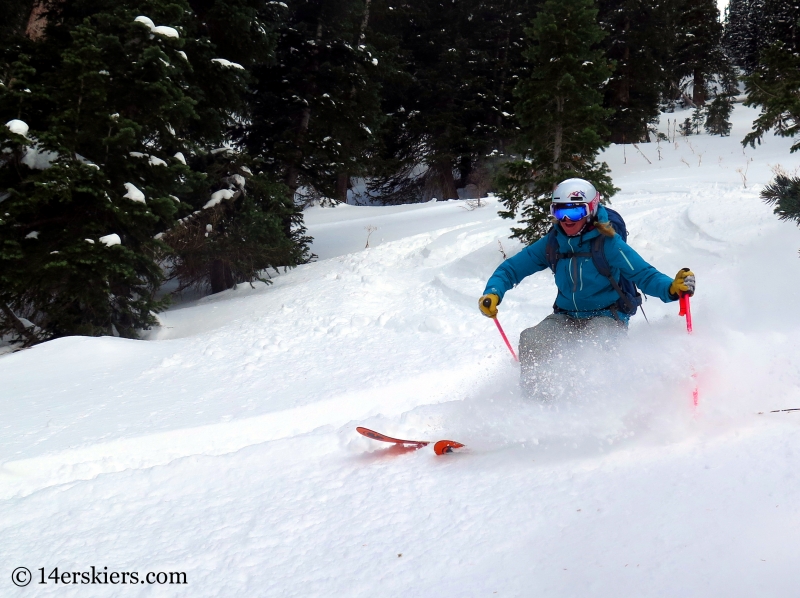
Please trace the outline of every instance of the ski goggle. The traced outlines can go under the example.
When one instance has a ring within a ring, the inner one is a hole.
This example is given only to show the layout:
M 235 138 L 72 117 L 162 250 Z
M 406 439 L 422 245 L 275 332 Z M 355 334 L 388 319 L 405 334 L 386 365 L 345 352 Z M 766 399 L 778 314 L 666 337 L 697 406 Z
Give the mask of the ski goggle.
M 559 221 L 569 220 L 575 222 L 581 220 L 589 215 L 589 205 L 586 203 L 551 203 L 550 208 L 551 215 Z

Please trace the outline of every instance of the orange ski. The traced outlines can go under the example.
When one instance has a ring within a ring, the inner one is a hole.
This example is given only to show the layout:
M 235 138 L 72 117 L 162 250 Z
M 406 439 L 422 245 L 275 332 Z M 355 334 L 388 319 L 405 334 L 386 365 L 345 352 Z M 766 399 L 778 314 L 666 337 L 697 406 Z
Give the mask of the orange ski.
M 431 443 L 428 441 L 421 441 L 397 439 L 363 427 L 357 427 L 356 430 L 362 435 L 374 440 L 396 444 L 409 445 L 418 448 L 426 446 Z M 463 447 L 463 444 L 449 440 L 440 440 L 434 444 L 434 451 L 437 455 L 441 455 L 453 452 L 454 449 Z

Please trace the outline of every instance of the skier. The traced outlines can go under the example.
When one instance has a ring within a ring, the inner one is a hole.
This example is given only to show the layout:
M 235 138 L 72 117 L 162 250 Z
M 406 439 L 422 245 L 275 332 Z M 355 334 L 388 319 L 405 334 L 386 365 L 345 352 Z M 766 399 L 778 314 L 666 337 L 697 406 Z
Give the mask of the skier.
M 519 346 L 522 386 L 530 394 L 534 394 L 538 382 L 543 379 L 549 358 L 560 353 L 566 341 L 580 340 L 600 343 L 625 334 L 630 317 L 641 303 L 641 297 L 633 285 L 637 285 L 645 294 L 659 298 L 664 302 L 677 301 L 682 294 L 694 295 L 695 277 L 691 270 L 684 268 L 672 279 L 644 261 L 625 241 L 612 225 L 608 216 L 613 216 L 617 228 L 627 237 L 621 217 L 600 205 L 600 195 L 592 184 L 582 179 L 574 178 L 561 182 L 553 192 L 550 212 L 554 220 L 553 229 L 546 235 L 500 265 L 488 281 L 478 306 L 486 317 L 494 318 L 505 293 L 530 275 L 548 268 L 553 270 L 558 291 L 553 312 L 537 325 L 521 332 Z

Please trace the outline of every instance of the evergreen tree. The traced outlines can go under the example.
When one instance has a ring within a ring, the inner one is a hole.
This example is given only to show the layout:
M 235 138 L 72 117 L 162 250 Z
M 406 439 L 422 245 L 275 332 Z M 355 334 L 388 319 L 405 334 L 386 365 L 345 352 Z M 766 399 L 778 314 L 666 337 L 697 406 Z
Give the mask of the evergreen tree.
M 275 62 L 258 65 L 253 72 L 256 79 L 252 91 L 252 125 L 244 132 L 243 139 L 252 154 L 261 158 L 265 167 L 286 184 L 292 193 L 303 187 L 312 197 L 325 196 L 345 200 L 349 176 L 363 174 L 375 141 L 375 135 L 383 120 L 380 108 L 379 86 L 375 84 L 381 58 L 375 49 L 364 42 L 369 19 L 370 0 L 294 0 L 288 3 L 287 14 L 280 28 Z
M 733 64 L 747 73 L 751 72 L 757 62 L 758 40 L 758 22 L 754 22 L 753 17 L 757 16 L 760 18 L 761 13 L 756 14 L 750 10 L 755 0 L 730 0 L 726 13 L 723 40 L 724 47 Z
M 16 38 L 20 38 L 24 32 L 34 4 L 34 0 L 0 0 L 0 14 L 4 16 L 0 23 L 0 38 L 6 42 Z
M 37 41 L 15 39 L 3 55 L 0 115 L 12 123 L 1 131 L 0 181 L 2 208 L 0 259 L 0 331 L 20 333 L 21 317 L 36 324 L 25 331 L 26 343 L 64 334 L 116 334 L 132 337 L 155 322 L 153 313 L 166 304 L 155 296 L 164 276 L 158 262 L 169 248 L 155 237 L 169 231 L 177 215 L 201 209 L 215 190 L 229 186 L 225 174 L 232 161 L 226 152 L 214 152 L 241 115 L 244 81 L 241 67 L 218 56 L 209 40 L 195 36 L 197 25 L 189 6 L 180 0 L 168 3 L 100 0 L 63 0 L 48 14 L 46 34 Z M 304 244 L 301 230 L 291 230 L 296 218 L 280 206 L 281 234 Z M 262 211 L 275 208 L 272 199 L 257 206 Z M 247 208 L 243 222 L 253 221 L 252 208 Z
M 784 137 L 794 137 L 800 130 L 800 56 L 782 42 L 777 42 L 762 53 L 761 62 L 753 73 L 745 78 L 746 106 L 759 106 L 762 112 L 753 124 L 753 130 L 743 139 L 743 144 L 755 146 L 769 130 L 774 130 L 775 134 Z M 791 147 L 792 153 L 800 148 L 800 140 Z
M 800 46 L 800 4 L 783 0 L 731 0 L 728 11 L 725 28 L 725 47 L 734 64 L 739 67 L 747 74 L 751 74 L 762 60 L 762 53 L 774 43 L 781 42 L 796 51 Z
M 774 212 L 782 220 L 790 220 L 795 222 L 800 226 L 800 178 L 796 177 L 790 177 L 784 174 L 779 174 L 774 181 L 765 187 L 761 192 L 761 198 L 768 204 L 774 206 Z
M 117 334 L 133 337 L 136 329 L 150 326 L 154 321 L 151 312 L 164 304 L 154 298 L 162 275 L 152 256 L 159 246 L 152 236 L 171 221 L 178 207 L 170 195 L 180 191 L 177 181 L 185 173 L 183 165 L 164 151 L 164 139 L 174 139 L 174 128 L 192 116 L 194 103 L 184 91 L 182 46 L 177 29 L 166 28 L 155 33 L 147 23 L 135 21 L 136 12 L 120 7 L 67 26 L 57 15 L 50 18 L 45 41 L 27 45 L 31 55 L 20 52 L 6 68 L 0 113 L 20 116 L 29 127 L 19 124 L 2 140 L 9 153 L 0 171 L 6 193 L 0 235 L 3 239 L 1 302 L 9 307 L 2 327 L 7 331 L 15 325 L 8 313 L 14 311 L 36 324 L 37 338 L 67 334 Z M 160 22 L 178 24 L 183 7 L 173 3 L 151 13 Z
M 600 24 L 607 35 L 602 44 L 607 59 L 614 60 L 614 70 L 604 87 L 604 106 L 613 110 L 607 122 L 611 143 L 635 143 L 649 140 L 648 127 L 658 118 L 667 48 L 664 32 L 665 26 L 664 11 L 661 3 L 650 0 L 599 0 Z
M 745 78 L 745 87 L 747 95 L 746 106 L 758 106 L 762 109 L 759 117 L 753 122 L 753 130 L 743 139 L 743 144 L 755 147 L 767 132 L 772 131 L 777 135 L 784 137 L 795 137 L 800 131 L 800 57 L 795 46 L 790 45 L 792 37 L 786 36 L 790 43 L 779 41 L 762 51 L 759 56 L 759 63 L 751 75 Z M 775 206 L 775 212 L 782 220 L 793 220 L 800 223 L 800 177 L 779 174 L 774 181 L 762 191 L 761 196 L 767 203 Z M 800 140 L 791 146 L 791 153 L 800 150 Z
M 704 129 L 711 135 L 729 136 L 731 129 L 730 116 L 733 106 L 731 101 L 723 95 L 718 95 L 711 103 L 706 106 Z
M 515 237 L 531 242 L 544 234 L 549 226 L 549 203 L 552 190 L 559 181 L 576 176 L 590 180 L 607 199 L 615 192 L 605 163 L 597 164 L 597 153 L 608 144 L 602 139 L 608 132 L 603 124 L 610 111 L 602 107 L 602 96 L 598 89 L 611 73 L 604 56 L 598 47 L 605 34 L 597 23 L 597 11 L 591 0 L 547 0 L 527 31 L 531 44 L 524 54 L 529 63 L 529 75 L 519 82 L 515 92 L 519 100 L 516 112 L 522 128 L 519 143 L 519 159 L 509 164 L 500 181 L 500 196 L 506 208 L 502 216 L 512 218 L 521 212 L 523 228 L 512 228 Z
M 760 50 L 779 42 L 781 42 L 787 47 L 796 52 L 800 47 L 800 4 L 793 0 L 760 0 L 763 4 L 763 9 L 761 13 L 760 39 Z
M 513 87 L 525 67 L 522 53 L 524 36 L 523 25 L 535 11 L 537 4 L 516 0 L 468 0 L 460 2 L 410 0 L 388 12 L 380 24 L 382 33 L 395 35 L 399 57 L 397 64 L 400 74 L 384 82 L 384 112 L 389 115 L 377 175 L 370 182 L 370 189 L 388 202 L 418 201 L 422 199 L 455 197 L 458 189 L 472 183 L 483 193 L 490 188 L 494 164 L 515 134 L 517 125 L 513 112 Z
M 705 120 L 704 127 L 709 134 L 724 136 L 729 136 L 732 126 L 730 120 L 730 116 L 733 110 L 733 101 L 738 92 L 737 82 L 731 67 L 718 77 L 713 100 L 703 108 L 703 116 Z
M 191 22 L 195 29 L 188 42 L 187 51 L 195 66 L 193 82 L 201 100 L 196 108 L 199 118 L 191 122 L 186 135 L 203 143 L 187 161 L 193 171 L 205 173 L 201 183 L 190 196 L 182 197 L 193 212 L 164 234 L 163 239 L 172 250 L 166 262 L 168 275 L 180 281 L 180 289 L 191 286 L 216 293 L 243 282 L 265 281 L 266 269 L 293 266 L 307 261 L 310 256 L 300 207 L 295 205 L 291 191 L 276 180 L 271 168 L 247 154 L 237 141 L 247 134 L 254 96 L 246 93 L 245 84 L 255 82 L 251 73 L 274 62 L 274 49 L 287 11 L 281 3 L 265 3 L 260 0 L 189 0 L 197 15 Z M 234 85 L 219 73 L 236 75 Z M 221 55 L 234 61 L 218 60 Z
M 667 67 L 667 75 L 671 98 L 681 97 L 694 107 L 704 105 L 709 95 L 709 86 L 717 75 L 729 76 L 730 68 L 722 49 L 722 28 L 715 0 L 673 0 L 668 35 L 672 46 Z M 690 84 L 692 90 L 690 98 L 686 91 Z

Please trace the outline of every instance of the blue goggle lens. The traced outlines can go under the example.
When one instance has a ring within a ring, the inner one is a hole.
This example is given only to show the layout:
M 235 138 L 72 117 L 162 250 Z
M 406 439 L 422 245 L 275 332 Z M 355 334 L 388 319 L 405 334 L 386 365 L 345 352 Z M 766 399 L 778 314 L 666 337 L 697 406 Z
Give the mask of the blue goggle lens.
M 551 213 L 557 220 L 562 221 L 567 219 L 574 222 L 580 220 L 588 215 L 588 205 L 584 203 L 564 203 L 562 204 L 551 204 Z

